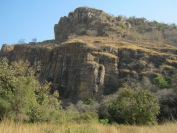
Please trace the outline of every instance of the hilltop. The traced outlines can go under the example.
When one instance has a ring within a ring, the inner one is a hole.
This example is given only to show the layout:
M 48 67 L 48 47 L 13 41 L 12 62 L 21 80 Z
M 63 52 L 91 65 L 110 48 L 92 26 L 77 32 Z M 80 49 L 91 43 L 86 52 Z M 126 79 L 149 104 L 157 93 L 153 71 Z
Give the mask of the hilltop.
M 55 40 L 60 42 L 61 41 L 74 37 L 76 35 L 100 36 L 101 36 L 113 38 L 122 38 L 127 41 L 127 40 L 132 41 L 138 41 L 138 43 L 143 43 L 144 41 L 154 43 L 154 42 L 165 43 L 173 45 L 176 45 L 177 41 L 176 37 L 174 36 L 177 36 L 177 27 L 175 24 L 167 25 L 169 24 L 160 23 L 156 21 L 149 21 L 144 18 L 136 18 L 135 16 L 128 18 L 124 17 L 120 15 L 116 17 L 112 15 L 105 13 L 104 11 L 92 8 L 84 7 L 80 7 L 69 13 L 67 17 L 65 16 L 60 18 L 60 20 L 54 27 L 55 36 Z

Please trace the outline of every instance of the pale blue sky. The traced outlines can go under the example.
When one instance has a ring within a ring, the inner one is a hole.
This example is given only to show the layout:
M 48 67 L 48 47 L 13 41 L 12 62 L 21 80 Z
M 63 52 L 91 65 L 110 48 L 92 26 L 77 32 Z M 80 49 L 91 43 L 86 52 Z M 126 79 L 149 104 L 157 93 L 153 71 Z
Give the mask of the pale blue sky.
M 116 16 L 121 14 L 127 17 L 133 16 L 140 17 L 144 17 L 150 21 L 155 20 L 162 22 L 171 24 L 172 23 L 177 23 L 177 0 L 0 0 L 0 46 L 5 43 L 10 44 L 17 43 L 21 39 L 25 39 L 25 42 L 30 42 L 35 36 L 37 39 L 37 41 L 41 41 L 50 39 L 54 39 L 54 29 L 53 31 L 54 24 L 58 23 L 59 19 L 63 16 L 67 16 L 69 12 L 74 10 L 76 7 L 86 6 L 100 9 L 108 13 Z

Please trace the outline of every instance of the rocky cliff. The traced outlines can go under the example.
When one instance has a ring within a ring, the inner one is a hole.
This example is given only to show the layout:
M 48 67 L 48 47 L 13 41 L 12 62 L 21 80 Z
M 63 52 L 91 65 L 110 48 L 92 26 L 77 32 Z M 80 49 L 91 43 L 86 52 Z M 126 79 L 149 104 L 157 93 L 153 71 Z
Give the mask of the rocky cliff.
M 126 40 L 119 37 L 119 31 L 116 38 L 110 38 L 104 30 L 106 26 L 111 26 L 112 20 L 119 21 L 114 18 L 110 19 L 107 23 L 108 15 L 101 10 L 97 10 L 88 8 L 77 8 L 73 13 L 69 13 L 68 17 L 64 17 L 60 19 L 59 23 L 55 25 L 55 42 L 54 40 L 33 44 L 18 44 L 13 46 L 3 45 L 1 49 L 0 56 L 2 57 L 6 56 L 10 61 L 27 60 L 33 65 L 39 61 L 41 65 L 41 69 L 40 73 L 41 79 L 45 79 L 53 83 L 53 89 L 58 89 L 61 97 L 76 100 L 80 99 L 84 100 L 90 98 L 99 100 L 101 96 L 116 92 L 123 82 L 131 78 L 137 80 L 141 80 L 143 76 L 152 79 L 158 75 L 167 76 L 173 74 L 174 70 L 177 66 L 176 56 L 177 48 L 173 46 L 164 43 L 159 46 L 159 43 L 141 42 Z M 80 36 L 80 30 L 83 30 L 85 35 Z M 76 36 L 69 38 L 74 33 Z
M 105 31 L 109 29 L 112 31 L 117 31 L 115 30 L 109 28 L 115 26 L 118 22 L 117 18 L 114 17 L 105 13 L 104 11 L 86 7 L 82 7 L 75 9 L 74 12 L 70 12 L 68 15 L 68 17 L 65 16 L 60 18 L 59 23 L 54 25 L 55 39 L 56 41 L 60 42 L 69 38 L 75 35 L 81 35 L 98 36 L 106 36 L 108 35 Z M 119 35 L 118 32 L 117 32 L 117 36 Z

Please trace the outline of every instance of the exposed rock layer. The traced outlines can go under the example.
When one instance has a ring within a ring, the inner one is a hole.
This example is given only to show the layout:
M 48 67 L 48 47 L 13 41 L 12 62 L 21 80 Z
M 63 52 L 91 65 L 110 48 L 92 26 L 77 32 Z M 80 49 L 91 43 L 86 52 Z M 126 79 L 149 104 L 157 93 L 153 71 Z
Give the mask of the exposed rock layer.
M 113 93 L 117 90 L 120 85 L 120 78 L 126 78 L 131 77 L 135 79 L 139 79 L 144 76 L 151 78 L 159 75 L 163 75 L 163 72 L 168 72 L 168 74 L 172 73 L 174 69 L 162 68 L 163 64 L 166 63 L 166 65 L 171 66 L 172 68 L 177 66 L 177 62 L 171 60 L 171 62 L 169 61 L 172 56 L 166 55 L 161 55 L 157 53 L 152 53 L 152 51 L 146 51 L 142 49 L 134 49 L 122 47 L 105 46 L 104 48 L 97 48 L 92 47 L 85 43 L 77 41 L 79 42 L 64 43 L 54 47 L 41 47 L 30 45 L 15 45 L 13 49 L 8 50 L 7 46 L 2 47 L 0 54 L 1 57 L 6 56 L 10 62 L 14 61 L 23 60 L 29 60 L 32 66 L 36 62 L 41 61 L 41 73 L 40 71 L 41 78 L 46 79 L 53 82 L 53 86 L 60 87 L 61 95 L 66 98 L 75 99 L 83 99 L 92 98 L 99 99 L 102 94 L 108 94 Z
M 159 47 L 155 47 L 149 43 L 135 44 L 136 42 L 129 43 L 121 40 L 118 36 L 123 36 L 116 31 L 116 38 L 105 37 L 106 35 L 105 29 L 107 28 L 114 27 L 114 22 L 119 20 L 112 18 L 102 11 L 89 8 L 78 8 L 73 12 L 69 13 L 68 17 L 62 17 L 57 25 L 55 25 L 55 40 L 47 41 L 39 43 L 20 44 L 12 46 L 3 45 L 0 53 L 0 57 L 7 57 L 10 62 L 21 60 L 25 61 L 27 60 L 33 65 L 37 62 L 41 61 L 41 69 L 40 74 L 41 78 L 52 82 L 54 88 L 59 90 L 61 97 L 78 100 L 79 99 L 85 100 L 89 98 L 98 99 L 98 101 L 103 94 L 110 94 L 116 92 L 122 83 L 122 79 L 127 79 L 131 78 L 139 80 L 144 76 L 152 79 L 157 76 L 162 75 L 166 76 L 173 74 L 173 70 L 177 67 L 176 55 L 177 51 L 176 47 L 169 46 L 164 44 Z M 88 36 L 77 36 L 77 39 L 72 39 L 72 35 L 80 35 L 85 34 Z M 71 40 L 61 43 L 57 43 L 69 39 Z M 111 28 L 111 34 L 114 32 Z M 96 36 L 105 36 L 103 37 L 94 37 Z

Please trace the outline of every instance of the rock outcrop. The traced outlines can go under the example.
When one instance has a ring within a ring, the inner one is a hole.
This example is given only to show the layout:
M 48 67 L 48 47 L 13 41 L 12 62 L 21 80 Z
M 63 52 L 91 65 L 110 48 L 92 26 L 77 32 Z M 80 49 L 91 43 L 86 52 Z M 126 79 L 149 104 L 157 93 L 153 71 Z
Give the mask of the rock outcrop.
M 148 77 L 152 79 L 159 75 L 163 75 L 164 72 L 167 72 L 168 74 L 173 73 L 173 68 L 177 67 L 176 56 L 167 54 L 162 55 L 151 50 L 144 49 L 137 47 L 134 49 L 131 48 L 128 43 L 118 42 L 116 47 L 113 45 L 105 45 L 99 48 L 94 46 L 98 46 L 98 44 L 93 45 L 85 43 L 82 41 L 75 41 L 71 42 L 67 42 L 59 45 L 58 46 L 46 45 L 51 47 L 34 46 L 29 44 L 27 45 L 15 45 L 13 49 L 9 52 L 3 47 L 1 50 L 1 57 L 8 55 L 9 62 L 21 60 L 26 60 L 30 61 L 31 65 L 35 65 L 33 64 L 40 61 L 41 65 L 41 69 L 40 74 L 41 78 L 50 81 L 52 81 L 54 89 L 59 89 L 61 97 L 78 100 L 79 99 L 85 100 L 89 98 L 98 99 L 104 94 L 105 95 L 113 93 L 117 91 L 121 84 L 120 79 L 122 79 L 130 77 L 139 80 L 144 76 Z
M 74 12 L 70 12 L 68 15 L 68 17 L 65 16 L 60 18 L 60 21 L 54 26 L 55 38 L 56 41 L 60 42 L 67 39 L 74 34 L 75 35 L 84 35 L 97 36 L 101 36 L 106 35 L 105 30 L 106 29 L 113 26 L 116 21 L 117 21 L 116 18 L 112 17 L 112 16 L 107 14 L 101 10 L 99 10 L 92 8 L 85 7 L 81 7 L 76 9 L 75 8 Z
M 99 100 L 101 96 L 116 92 L 122 84 L 122 79 L 125 80 L 131 78 L 139 80 L 144 76 L 152 79 L 155 77 L 160 75 L 173 74 L 173 70 L 177 67 L 177 63 L 176 58 L 177 48 L 175 47 L 164 44 L 159 47 L 155 47 L 149 43 L 144 42 L 137 45 L 136 42 L 129 42 L 125 40 L 121 40 L 119 37 L 115 38 L 105 37 L 107 35 L 106 28 L 115 32 L 113 28 L 115 23 L 119 21 L 100 10 L 89 8 L 78 8 L 73 12 L 69 13 L 68 17 L 62 17 L 57 25 L 55 25 L 55 40 L 50 40 L 39 43 L 31 44 L 19 44 L 12 46 L 3 45 L 0 52 L 0 57 L 7 57 L 10 62 L 21 60 L 25 61 L 28 60 L 32 66 L 39 61 L 41 65 L 41 69 L 40 73 L 41 79 L 51 81 L 52 83 L 53 89 L 58 89 L 61 97 L 76 100 L 82 99 L 83 100 L 90 98 Z M 74 34 L 77 36 L 74 39 L 70 36 Z M 116 31 L 117 36 L 122 35 Z M 84 35 L 86 36 L 79 36 L 77 35 Z

